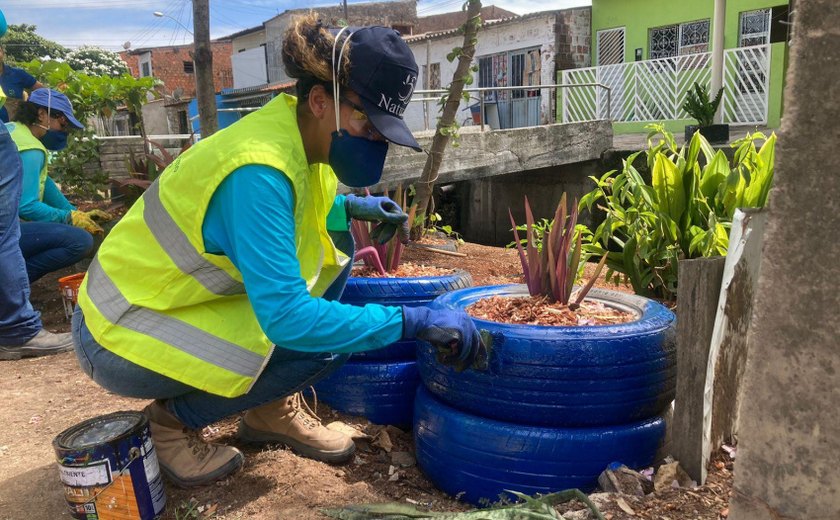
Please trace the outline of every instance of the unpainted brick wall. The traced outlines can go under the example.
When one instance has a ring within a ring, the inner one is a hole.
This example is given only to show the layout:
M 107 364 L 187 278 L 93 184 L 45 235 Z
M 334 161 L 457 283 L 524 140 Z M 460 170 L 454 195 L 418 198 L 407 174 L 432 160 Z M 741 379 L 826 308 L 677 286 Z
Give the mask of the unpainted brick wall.
M 184 63 L 188 62 L 194 64 L 191 45 L 150 48 L 152 59 L 152 75 L 163 82 L 161 95 L 170 96 L 177 89 L 181 89 L 181 99 L 195 97 L 195 73 L 184 73 Z M 213 53 L 213 64 L 214 86 L 216 92 L 233 86 L 233 80 L 231 60 L 232 46 L 231 41 L 211 42 Z M 126 61 L 133 76 L 140 77 L 139 62 L 139 55 L 134 53 L 122 52 L 121 57 Z
M 570 9 L 562 11 L 557 18 L 556 41 L 556 70 L 587 67 L 591 66 L 591 6 L 577 9 Z

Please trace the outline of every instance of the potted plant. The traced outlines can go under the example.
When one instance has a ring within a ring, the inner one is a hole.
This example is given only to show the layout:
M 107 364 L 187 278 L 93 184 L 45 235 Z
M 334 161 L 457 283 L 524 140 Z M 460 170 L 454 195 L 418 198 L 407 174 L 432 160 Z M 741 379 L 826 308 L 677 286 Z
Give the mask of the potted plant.
M 723 88 L 719 89 L 714 99 L 710 99 L 708 90 L 705 86 L 695 82 L 693 88 L 688 90 L 682 109 L 699 123 L 695 125 L 686 125 L 685 130 L 685 141 L 689 142 L 697 130 L 711 143 L 726 143 L 729 139 L 729 124 L 714 124 L 714 117 L 722 100 Z
M 392 424 L 398 426 L 410 426 L 412 422 L 414 396 L 420 380 L 416 364 L 416 340 L 402 340 L 381 349 L 354 353 L 345 365 L 333 374 L 314 385 L 319 399 L 342 412 L 363 416 L 378 424 Z M 368 222 L 353 220 L 351 230 L 357 249 L 353 259 L 364 263 L 355 267 L 339 301 L 362 306 L 369 303 L 399 306 L 427 306 L 437 297 L 447 292 L 472 286 L 472 278 L 467 272 L 442 269 L 432 266 L 422 266 L 400 263 L 404 246 L 397 235 L 385 244 L 378 243 L 376 227 Z M 407 209 L 408 194 L 400 185 L 390 197 Z M 409 212 L 409 219 L 415 214 L 413 208 Z
M 435 299 L 434 308 L 467 310 L 482 333 L 488 352 L 487 359 L 461 371 L 436 363 L 436 348 L 420 341 L 417 362 L 424 386 L 415 403 L 415 443 L 419 466 L 442 490 L 471 502 L 494 500 L 505 490 L 545 493 L 567 488 L 593 488 L 601 471 L 614 459 L 629 465 L 651 464 L 665 429 L 661 415 L 674 398 L 676 376 L 675 315 L 663 305 L 640 296 L 592 287 L 606 259 L 602 257 L 589 282 L 582 287 L 574 286 L 583 259 L 582 228 L 577 225 L 577 202 L 568 213 L 565 194 L 539 243 L 529 205 L 525 200 L 526 230 L 525 245 L 520 243 L 515 221 L 510 215 L 526 283 L 461 289 Z

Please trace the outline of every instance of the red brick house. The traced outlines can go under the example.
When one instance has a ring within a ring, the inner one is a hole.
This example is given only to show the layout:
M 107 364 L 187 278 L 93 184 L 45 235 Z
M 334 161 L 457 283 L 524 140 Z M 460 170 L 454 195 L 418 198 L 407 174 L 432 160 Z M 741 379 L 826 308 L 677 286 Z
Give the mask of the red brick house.
M 192 56 L 192 45 L 169 46 L 135 49 L 119 53 L 127 64 L 133 76 L 138 77 L 152 76 L 164 82 L 162 94 L 170 96 L 177 92 L 177 97 L 189 99 L 195 96 L 195 85 L 194 64 Z M 214 85 L 216 92 L 233 86 L 233 78 L 231 64 L 232 45 L 230 38 L 212 41 Z
M 145 105 L 143 109 L 143 117 L 147 132 L 153 134 L 188 133 L 187 105 L 195 96 L 195 70 L 192 55 L 192 44 L 133 49 L 119 54 L 127 64 L 133 76 L 138 77 L 152 76 L 161 81 L 162 85 L 158 90 L 160 98 Z M 232 43 L 230 38 L 222 38 L 211 42 L 213 58 L 214 89 L 217 93 L 223 89 L 233 88 L 233 75 L 231 61 Z

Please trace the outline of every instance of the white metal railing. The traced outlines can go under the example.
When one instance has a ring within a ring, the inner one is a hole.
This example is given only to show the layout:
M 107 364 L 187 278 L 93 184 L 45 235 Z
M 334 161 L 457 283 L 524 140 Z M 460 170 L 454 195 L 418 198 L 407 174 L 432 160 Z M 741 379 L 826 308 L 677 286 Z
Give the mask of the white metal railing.
M 486 126 L 501 128 L 515 128 L 557 122 L 554 100 L 558 90 L 568 90 L 591 89 L 597 92 L 606 108 L 611 106 L 611 95 L 609 86 L 595 82 L 578 84 L 560 84 L 500 87 L 466 88 L 462 92 L 472 95 L 472 106 L 478 105 L 481 130 L 484 131 Z M 424 116 L 430 113 L 429 103 L 436 103 L 449 91 L 444 89 L 415 90 L 410 102 L 420 102 L 424 104 Z M 261 107 L 240 107 L 238 108 L 219 108 L 216 112 L 232 112 L 239 113 L 240 117 L 257 110 Z M 487 123 L 488 106 L 494 107 L 497 126 Z M 546 98 L 547 102 L 543 103 L 542 91 L 548 91 L 550 97 Z M 198 114 L 189 118 L 190 125 L 199 118 Z M 424 117 L 425 129 L 429 129 L 429 117 Z M 200 134 L 193 135 L 196 140 L 200 138 Z M 514 97 L 520 93 L 522 97 Z
M 602 94 L 594 89 L 586 88 L 564 92 L 561 102 L 561 121 L 574 122 L 608 118 L 618 122 L 639 122 L 684 119 L 690 118 L 682 108 L 688 91 L 696 82 L 709 88 L 711 79 L 711 53 L 699 53 L 680 56 L 612 65 L 565 70 L 561 74 L 561 84 L 581 86 L 596 83 L 606 85 L 611 95 L 611 103 L 607 104 Z M 767 122 L 769 81 L 770 45 L 727 49 L 724 56 L 723 122 L 739 124 L 761 124 Z
M 725 51 L 723 78 L 725 88 L 722 102 L 724 122 L 740 124 L 766 124 L 769 105 L 769 88 L 771 47 L 767 45 L 730 49 Z
M 588 83 L 493 87 L 464 88 L 463 92 L 471 96 L 471 107 L 478 106 L 479 124 L 483 132 L 486 126 L 502 128 L 515 128 L 556 122 L 556 110 L 553 102 L 559 90 L 575 91 L 588 88 L 602 97 L 605 108 L 611 106 L 611 90 L 609 86 L 596 82 Z M 437 103 L 449 91 L 445 89 L 436 89 L 432 90 L 415 90 L 410 102 L 424 104 L 424 128 L 428 130 L 431 111 L 429 106 L 431 102 Z M 547 102 L 543 102 L 543 90 L 548 90 Z M 498 117 L 497 126 L 487 122 Z M 521 97 L 515 97 L 516 93 L 521 93 Z

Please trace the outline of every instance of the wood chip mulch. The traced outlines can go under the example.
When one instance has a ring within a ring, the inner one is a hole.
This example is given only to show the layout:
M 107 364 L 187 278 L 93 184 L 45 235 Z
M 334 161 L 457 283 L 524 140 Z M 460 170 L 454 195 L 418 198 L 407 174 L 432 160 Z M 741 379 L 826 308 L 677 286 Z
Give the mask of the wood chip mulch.
M 377 278 L 414 277 L 439 276 L 447 275 L 453 273 L 454 269 L 443 268 L 430 265 L 420 264 L 416 264 L 408 262 L 404 262 L 394 271 L 385 275 L 381 274 L 371 267 L 366 266 L 362 267 L 354 267 L 352 271 L 352 276 L 357 277 Z
M 573 311 L 569 307 L 558 302 L 551 303 L 547 297 L 511 297 L 494 296 L 477 301 L 465 309 L 471 316 L 481 319 L 502 323 L 555 326 L 579 326 L 608 325 L 628 322 L 637 318 L 634 314 L 613 308 L 596 301 L 584 300 L 579 309 Z

